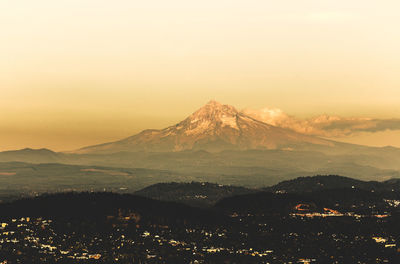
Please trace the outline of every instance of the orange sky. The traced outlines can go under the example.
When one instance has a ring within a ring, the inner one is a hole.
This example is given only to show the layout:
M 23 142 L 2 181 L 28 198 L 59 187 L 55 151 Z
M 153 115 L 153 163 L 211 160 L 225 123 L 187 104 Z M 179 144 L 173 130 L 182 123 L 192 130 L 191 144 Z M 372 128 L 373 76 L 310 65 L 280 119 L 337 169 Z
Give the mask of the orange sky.
M 280 1 L 258 0 L 185 1 L 181 0 L 118 1 L 94 0 L 19 0 L 21 1 L 0 1 L 0 150 L 28 147 L 45 147 L 57 150 L 73 149 L 83 146 L 126 137 L 146 128 L 161 128 L 179 121 L 211 99 L 245 108 L 277 107 L 290 114 L 301 117 L 309 117 L 325 113 L 333 115 L 384 118 L 400 118 L 400 77 L 398 73 L 400 66 L 400 1 L 394 1 L 328 0 Z M 400 130 L 375 134 L 365 134 L 342 140 L 373 145 L 400 145 Z

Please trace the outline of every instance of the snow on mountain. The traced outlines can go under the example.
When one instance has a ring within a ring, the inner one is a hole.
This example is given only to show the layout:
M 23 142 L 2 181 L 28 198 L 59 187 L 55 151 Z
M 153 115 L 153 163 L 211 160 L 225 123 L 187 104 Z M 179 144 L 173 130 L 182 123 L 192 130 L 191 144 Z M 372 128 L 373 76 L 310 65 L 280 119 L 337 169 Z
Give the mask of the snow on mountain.
M 219 103 L 215 101 L 211 101 L 179 123 L 161 130 L 144 130 L 138 134 L 119 141 L 93 146 L 86 147 L 76 151 L 79 153 L 110 153 L 124 151 L 137 151 L 164 152 L 190 150 L 195 150 L 218 151 L 233 149 L 237 150 L 258 149 L 278 149 L 291 148 L 296 145 L 307 144 L 312 144 L 328 146 L 335 144 L 331 141 L 298 133 L 288 129 L 278 127 L 262 122 L 239 111 L 232 106 Z

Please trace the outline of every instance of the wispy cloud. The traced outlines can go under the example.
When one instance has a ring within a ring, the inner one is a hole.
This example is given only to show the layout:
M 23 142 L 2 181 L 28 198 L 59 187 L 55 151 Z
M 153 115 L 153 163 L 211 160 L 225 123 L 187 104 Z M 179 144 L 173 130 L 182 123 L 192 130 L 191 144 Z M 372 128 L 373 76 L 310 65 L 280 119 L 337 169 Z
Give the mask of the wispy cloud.
M 360 132 L 368 132 L 372 133 L 389 130 L 400 130 L 400 119 L 377 119 L 360 117 L 348 118 L 336 116 L 322 115 L 308 119 L 301 119 L 288 115 L 279 109 L 264 108 L 264 109 L 257 110 L 245 109 L 242 112 L 254 118 L 269 124 L 280 127 L 291 129 L 298 132 L 310 135 L 321 136 L 330 138 L 339 137 L 350 136 Z

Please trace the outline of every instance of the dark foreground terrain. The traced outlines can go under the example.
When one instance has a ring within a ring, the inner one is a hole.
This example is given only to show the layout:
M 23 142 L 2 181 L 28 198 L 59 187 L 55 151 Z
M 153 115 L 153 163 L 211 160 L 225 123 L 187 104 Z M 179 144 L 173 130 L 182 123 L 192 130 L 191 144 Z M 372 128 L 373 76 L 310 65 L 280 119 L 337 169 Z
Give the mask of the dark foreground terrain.
M 400 192 L 359 188 L 353 186 L 349 188 L 325 188 L 307 192 L 292 192 L 282 193 L 282 190 L 251 193 L 225 198 L 211 206 L 199 208 L 174 202 L 155 200 L 130 194 L 98 193 L 63 193 L 36 197 L 0 204 L 0 263 L 211 263 L 400 263 Z M 310 181 L 309 177 L 297 181 Z M 342 178 L 334 178 L 335 183 Z M 293 183 L 285 183 L 286 188 Z

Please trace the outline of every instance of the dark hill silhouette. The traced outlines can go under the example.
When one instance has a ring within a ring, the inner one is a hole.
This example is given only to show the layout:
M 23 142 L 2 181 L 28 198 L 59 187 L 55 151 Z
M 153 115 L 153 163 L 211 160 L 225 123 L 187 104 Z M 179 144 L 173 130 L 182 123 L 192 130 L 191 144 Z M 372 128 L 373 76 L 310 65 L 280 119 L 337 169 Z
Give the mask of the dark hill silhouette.
M 229 213 L 256 214 L 287 214 L 293 211 L 294 207 L 299 204 L 306 204 L 310 205 L 316 210 L 322 211 L 325 208 L 329 208 L 343 212 L 354 212 L 370 214 L 377 210 L 381 213 L 388 211 L 397 210 L 396 208 L 391 208 L 385 199 L 400 200 L 400 192 L 374 192 L 358 189 L 327 189 L 305 193 L 280 193 L 262 192 L 225 198 L 216 203 L 215 208 Z
M 26 216 L 35 217 L 45 217 L 66 219 L 71 218 L 95 218 L 110 216 L 117 216 L 122 213 L 127 214 L 134 213 L 140 215 L 141 219 L 177 223 L 184 221 L 207 223 L 217 223 L 222 219 L 220 215 L 214 212 L 207 210 L 188 206 L 183 204 L 153 200 L 148 198 L 127 194 L 119 194 L 102 192 L 94 193 L 85 192 L 81 193 L 71 193 L 48 194 L 33 198 L 28 198 L 15 201 L 10 203 L 0 204 L 1 217 L 22 217 Z
M 264 188 L 264 190 L 272 192 L 283 192 L 296 193 L 309 192 L 333 189 L 359 189 L 369 191 L 383 191 L 400 190 L 400 179 L 394 179 L 382 182 L 372 181 L 363 181 L 351 178 L 335 175 L 316 175 L 318 176 L 306 177 L 301 177 L 291 180 L 284 181 L 277 184 L 271 187 Z
M 202 183 L 198 182 L 184 183 L 170 182 L 172 183 L 160 183 L 149 186 L 134 193 L 137 195 L 159 200 L 181 202 L 189 205 L 202 207 L 211 206 L 217 201 L 223 198 L 238 195 L 257 192 L 257 189 L 250 189 L 242 187 L 225 185 L 210 183 Z
M 270 210 L 279 210 L 282 197 L 284 197 L 285 203 L 293 197 L 293 203 L 306 196 L 299 194 L 315 194 L 324 191 L 332 192 L 334 197 L 336 192 L 345 193 L 355 194 L 354 190 L 359 191 L 365 191 L 369 196 L 372 192 L 385 193 L 389 193 L 393 191 L 400 191 L 400 179 L 393 179 L 385 182 L 367 181 L 363 181 L 336 175 L 316 175 L 318 176 L 299 177 L 295 179 L 281 182 L 276 185 L 262 189 L 251 189 L 235 186 L 227 186 L 218 184 L 194 182 L 188 183 L 179 183 L 175 182 L 154 184 L 134 193 L 134 194 L 159 200 L 169 201 L 173 201 L 201 207 L 211 206 L 220 200 L 233 196 L 246 197 L 240 195 L 251 194 L 264 191 L 272 194 L 262 194 L 265 195 L 271 195 Z M 288 193 L 288 196 L 275 196 L 273 193 Z

